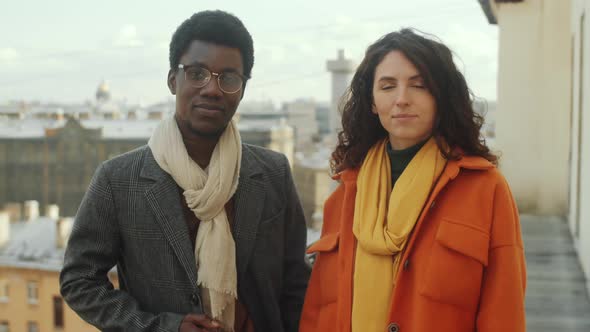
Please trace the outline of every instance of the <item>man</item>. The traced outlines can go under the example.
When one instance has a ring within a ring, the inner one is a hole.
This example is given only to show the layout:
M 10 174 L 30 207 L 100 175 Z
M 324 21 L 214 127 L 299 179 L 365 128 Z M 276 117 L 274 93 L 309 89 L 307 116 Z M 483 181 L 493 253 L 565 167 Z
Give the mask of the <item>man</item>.
M 309 270 L 304 257 L 306 231 L 303 214 L 293 183 L 287 159 L 279 153 L 241 143 L 239 133 L 232 119 L 242 97 L 254 61 L 252 37 L 237 17 L 221 11 L 204 11 L 194 15 L 179 26 L 170 43 L 170 69 L 167 82 L 171 93 L 176 96 L 175 116 L 161 122 L 147 145 L 103 163 L 98 169 L 82 202 L 70 237 L 60 278 L 62 296 L 83 319 L 102 330 L 191 332 L 196 331 L 297 331 Z M 106 274 L 116 265 L 121 290 L 114 289 Z

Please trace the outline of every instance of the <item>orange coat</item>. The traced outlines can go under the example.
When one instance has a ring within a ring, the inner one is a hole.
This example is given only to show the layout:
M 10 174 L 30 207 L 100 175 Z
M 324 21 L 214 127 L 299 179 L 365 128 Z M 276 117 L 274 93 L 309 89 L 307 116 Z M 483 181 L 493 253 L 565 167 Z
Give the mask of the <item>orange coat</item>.
M 427 201 L 404 251 L 398 273 L 397 285 L 392 296 L 387 332 L 428 332 L 435 331 L 450 332 L 525 331 L 525 317 L 524 298 L 526 283 L 525 261 L 518 212 L 507 182 L 495 167 L 483 158 L 466 156 L 457 161 L 449 161 L 434 189 Z M 342 182 L 325 203 L 322 237 L 307 250 L 318 253 L 307 291 L 300 324 L 300 332 L 351 331 L 352 286 L 356 240 L 352 231 L 358 170 L 347 170 L 335 177 Z

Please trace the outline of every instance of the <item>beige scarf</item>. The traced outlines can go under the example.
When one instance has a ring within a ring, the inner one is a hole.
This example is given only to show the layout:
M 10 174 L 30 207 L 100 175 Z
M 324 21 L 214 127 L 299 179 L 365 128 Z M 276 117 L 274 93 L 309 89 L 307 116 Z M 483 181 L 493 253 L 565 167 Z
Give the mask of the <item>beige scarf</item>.
M 431 138 L 417 153 L 400 176 L 392 190 L 390 161 L 386 152 L 387 140 L 380 141 L 371 148 L 364 161 L 358 174 L 353 225 L 353 232 L 358 241 L 355 260 L 353 292 L 352 325 L 352 332 L 369 332 L 386 331 L 391 298 L 395 285 L 397 271 L 403 250 L 432 188 L 442 171 L 446 163 L 436 144 L 435 140 Z
M 162 121 L 155 130 L 148 143 L 159 166 L 170 175 L 184 191 L 184 196 L 189 207 L 201 222 L 197 234 L 195 250 L 196 264 L 198 268 L 197 282 L 201 289 L 205 312 L 222 323 L 224 329 L 233 331 L 235 315 L 235 304 L 237 297 L 237 279 L 235 245 L 230 229 L 227 215 L 224 208 L 237 189 L 242 154 L 241 139 L 237 127 L 233 121 L 227 126 L 213 152 L 207 172 L 191 159 L 183 142 L 181 133 L 173 116 Z

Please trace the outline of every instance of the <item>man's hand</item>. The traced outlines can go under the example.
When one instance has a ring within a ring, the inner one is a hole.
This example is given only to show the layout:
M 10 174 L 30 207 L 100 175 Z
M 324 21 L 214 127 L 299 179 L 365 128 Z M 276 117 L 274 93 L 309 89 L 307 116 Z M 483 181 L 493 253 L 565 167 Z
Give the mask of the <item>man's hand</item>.
M 179 332 L 216 332 L 221 331 L 221 324 L 217 321 L 212 319 L 206 315 L 200 314 L 187 314 L 184 318 L 180 326 Z

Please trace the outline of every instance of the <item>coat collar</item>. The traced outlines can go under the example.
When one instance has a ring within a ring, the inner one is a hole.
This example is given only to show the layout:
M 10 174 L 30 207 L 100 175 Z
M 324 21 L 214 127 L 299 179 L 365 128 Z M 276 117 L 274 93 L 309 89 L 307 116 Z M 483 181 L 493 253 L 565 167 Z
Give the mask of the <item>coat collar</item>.
M 140 172 L 140 177 L 155 181 L 153 185 L 147 189 L 145 194 L 151 208 L 165 235 L 184 268 L 196 286 L 196 270 L 194 253 L 188 236 L 177 185 L 173 178 L 158 165 L 149 147 L 146 147 L 143 166 Z M 259 162 L 250 147 L 246 144 L 242 144 L 242 156 L 239 181 L 238 187 L 234 196 L 235 208 L 235 226 L 232 230 L 236 246 L 236 255 L 238 277 L 243 277 L 254 247 L 257 231 L 265 201 L 265 194 L 266 180 Z
M 140 177 L 146 179 L 154 180 L 156 181 L 161 180 L 165 178 L 169 178 L 171 176 L 163 170 L 157 163 L 149 146 L 145 146 L 144 159 L 140 173 Z
M 242 162 L 240 172 L 239 184 L 235 196 L 235 221 L 233 229 L 233 233 L 236 246 L 236 256 L 238 279 L 239 280 L 244 276 L 255 245 L 259 225 L 265 203 L 267 180 L 261 168 L 260 164 L 251 148 L 247 144 L 242 144 Z
M 445 176 L 452 180 L 458 175 L 461 169 L 470 170 L 487 170 L 496 167 L 491 162 L 482 157 L 476 156 L 471 156 L 463 155 L 457 160 L 449 160 L 443 172 Z M 360 167 L 352 169 L 347 169 L 332 176 L 332 179 L 346 183 L 351 182 L 356 182 L 360 168 Z
M 448 161 L 443 174 L 446 174 L 451 180 L 457 177 L 461 169 L 470 170 L 477 170 L 482 171 L 491 169 L 495 167 L 491 162 L 482 157 L 476 156 L 468 156 L 462 155 L 459 160 L 450 160 Z
M 181 199 L 178 186 L 171 176 L 158 166 L 150 148 L 146 147 L 143 164 L 140 174 L 141 178 L 152 180 L 152 184 L 148 186 L 144 193 L 146 199 L 152 211 L 156 221 L 160 226 L 164 235 L 183 268 L 187 274 L 192 285 L 197 286 L 197 273 L 195 256 L 189 236 L 181 203 Z

